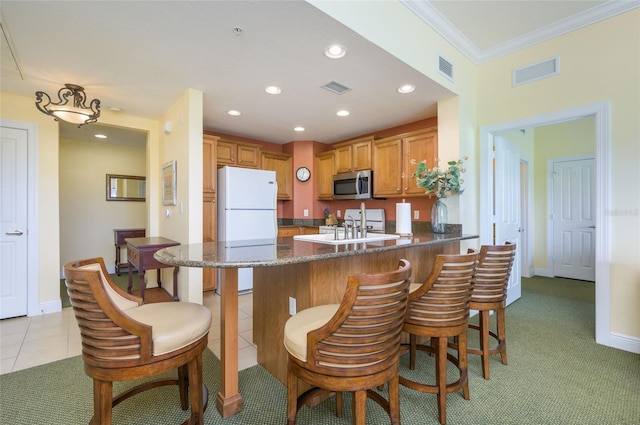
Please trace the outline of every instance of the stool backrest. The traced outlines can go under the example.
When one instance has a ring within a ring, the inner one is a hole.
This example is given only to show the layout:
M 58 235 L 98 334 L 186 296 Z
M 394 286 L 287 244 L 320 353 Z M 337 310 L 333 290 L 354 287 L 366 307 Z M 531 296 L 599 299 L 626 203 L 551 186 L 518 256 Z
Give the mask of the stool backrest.
M 65 283 L 70 301 L 81 332 L 83 359 L 86 364 L 103 368 L 133 366 L 149 360 L 152 354 L 151 327 L 138 322 L 127 316 L 124 311 L 142 304 L 142 300 L 125 292 L 112 282 L 107 272 L 102 257 L 66 263 L 64 267 Z
M 411 292 L 405 322 L 409 324 L 430 327 L 448 327 L 465 325 L 468 319 L 470 298 L 473 287 L 478 255 L 474 252 L 460 255 L 437 255 L 432 271 L 426 281 L 416 290 Z
M 411 273 L 411 264 L 406 260 L 400 260 L 398 269 L 388 273 L 358 274 L 349 276 L 346 290 L 337 313 L 323 326 L 307 334 L 307 364 L 316 371 L 332 375 L 349 376 L 357 376 L 384 370 L 396 363 L 400 345 L 400 337 L 407 304 Z
M 504 245 L 483 245 L 480 250 L 479 259 L 474 288 L 472 294 L 472 302 L 495 303 L 503 302 L 506 300 L 508 284 L 512 267 L 514 262 L 516 250 L 516 245 L 508 243 Z

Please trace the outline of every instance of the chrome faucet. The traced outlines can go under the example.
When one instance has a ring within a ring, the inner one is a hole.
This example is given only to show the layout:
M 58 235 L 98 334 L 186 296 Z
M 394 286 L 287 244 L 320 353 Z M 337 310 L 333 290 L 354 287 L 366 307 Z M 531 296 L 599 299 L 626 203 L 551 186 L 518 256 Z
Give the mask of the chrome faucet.
M 361 201 L 360 212 L 360 237 L 362 238 L 366 238 L 367 236 L 367 225 L 366 212 L 365 203 Z
M 356 232 L 355 225 L 355 220 L 350 216 L 346 216 L 344 220 L 343 225 L 345 229 L 345 239 L 353 239 L 356 237 L 355 232 Z M 347 219 L 348 220 L 352 221 L 351 222 L 350 226 L 347 222 Z M 350 233 L 349 228 L 352 228 Z M 351 236 L 350 235 L 351 232 Z

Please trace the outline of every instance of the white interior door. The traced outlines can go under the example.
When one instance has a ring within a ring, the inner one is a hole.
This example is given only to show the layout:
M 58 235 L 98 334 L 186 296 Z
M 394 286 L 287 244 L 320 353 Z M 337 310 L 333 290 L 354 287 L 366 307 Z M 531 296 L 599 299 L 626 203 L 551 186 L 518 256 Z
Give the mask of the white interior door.
M 595 160 L 591 158 L 553 162 L 552 185 L 553 190 L 552 199 L 553 243 L 553 272 L 554 276 L 591 281 L 595 281 Z
M 496 136 L 494 140 L 494 173 L 493 177 L 494 193 L 494 244 L 503 244 L 507 241 L 516 245 L 517 250 L 510 277 L 507 298 L 507 305 L 521 297 L 521 278 L 520 257 L 519 253 L 520 247 L 521 218 L 520 209 L 520 154 L 518 146 L 509 142 L 502 137 Z
M 27 315 L 27 211 L 28 178 L 27 157 L 27 130 L 2 127 L 0 140 L 0 185 L 1 189 L 0 202 L 0 220 L 1 224 L 0 251 L 1 266 L 0 271 L 0 319 Z

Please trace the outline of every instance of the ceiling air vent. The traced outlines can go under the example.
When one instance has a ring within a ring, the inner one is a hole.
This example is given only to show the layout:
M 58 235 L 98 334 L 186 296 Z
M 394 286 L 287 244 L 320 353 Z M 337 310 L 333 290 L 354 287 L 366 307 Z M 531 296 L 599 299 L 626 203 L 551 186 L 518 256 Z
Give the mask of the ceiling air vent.
M 334 81 L 332 81 L 322 86 L 324 88 L 337 94 L 342 94 L 350 90 L 351 89 L 341 84 Z
M 514 87 L 553 76 L 559 74 L 559 57 L 555 57 L 540 62 L 516 69 L 513 72 L 513 85 Z
M 446 77 L 452 81 L 453 81 L 453 64 L 452 64 L 441 56 L 438 56 L 438 62 L 439 60 L 438 68 L 439 72 Z

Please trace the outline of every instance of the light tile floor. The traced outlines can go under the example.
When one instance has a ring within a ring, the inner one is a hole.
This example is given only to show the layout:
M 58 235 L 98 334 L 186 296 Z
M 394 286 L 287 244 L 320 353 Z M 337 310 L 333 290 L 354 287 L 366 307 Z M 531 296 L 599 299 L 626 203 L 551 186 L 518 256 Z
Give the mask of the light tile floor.
M 31 317 L 22 317 L 10 319 L 0 320 L 0 375 L 71 357 L 81 355 L 81 347 L 80 334 L 72 308 L 64 308 L 63 312 Z M 240 371 L 257 364 L 257 354 L 256 347 L 253 343 L 252 324 L 253 298 L 252 294 L 239 295 L 239 315 L 238 362 Z M 219 359 L 220 355 L 220 297 L 212 292 L 207 292 L 204 296 L 203 304 L 212 311 L 212 324 L 210 332 L 208 346 Z

